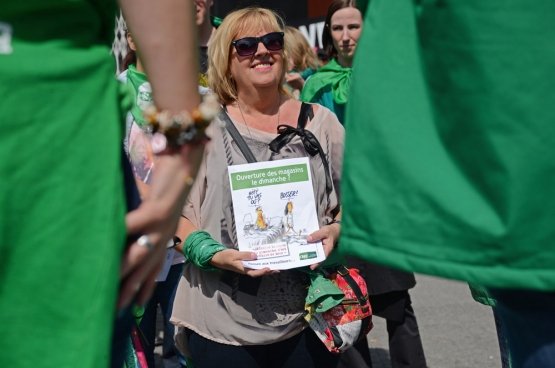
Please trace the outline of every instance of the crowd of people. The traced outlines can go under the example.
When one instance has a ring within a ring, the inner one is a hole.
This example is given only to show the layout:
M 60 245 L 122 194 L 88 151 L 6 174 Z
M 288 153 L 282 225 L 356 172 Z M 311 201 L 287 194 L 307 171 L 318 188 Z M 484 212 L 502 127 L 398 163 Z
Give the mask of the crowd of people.
M 428 367 L 409 291 L 416 283 L 413 270 L 469 281 L 474 299 L 493 308 L 503 367 L 553 367 L 555 334 L 544 326 L 555 320 L 551 254 L 540 260 L 519 245 L 524 232 L 505 223 L 539 213 L 533 246 L 553 240 L 553 227 L 545 224 L 545 213 L 534 208 L 541 199 L 527 200 L 531 184 L 518 177 L 503 184 L 497 171 L 487 181 L 479 171 L 499 167 L 521 169 L 522 158 L 491 153 L 527 133 L 485 127 L 484 118 L 497 112 L 476 109 L 472 85 L 449 69 L 466 58 L 491 69 L 481 48 L 443 49 L 437 32 L 469 9 L 456 7 L 447 15 L 430 4 L 399 5 L 377 1 L 334 0 L 329 7 L 322 36 L 323 50 L 314 50 L 300 32 L 271 10 L 253 6 L 236 10 L 221 19 L 210 15 L 211 0 L 181 1 L 119 0 L 126 24 L 127 53 L 121 74 L 114 78 L 108 47 L 116 4 L 109 0 L 73 0 L 17 2 L 10 0 L 0 8 L 0 112 L 5 128 L 0 140 L 2 188 L 0 200 L 0 323 L 6 328 L 0 339 L 2 367 L 154 367 L 157 308 L 163 313 L 166 367 L 275 367 L 324 368 L 373 367 L 366 335 L 342 354 L 333 354 L 307 324 L 307 274 L 341 264 L 356 269 L 365 281 L 374 315 L 387 320 L 391 367 Z M 243 262 L 256 259 L 256 253 L 239 251 L 228 170 L 229 166 L 304 157 L 309 161 L 319 229 L 307 236 L 308 243 L 321 242 L 327 260 L 304 270 L 247 269 Z M 455 141 L 462 112 L 474 123 L 471 139 L 488 161 L 477 169 L 469 157 L 472 149 Z M 543 174 L 554 165 L 536 155 L 538 170 L 527 168 L 530 180 L 546 185 L 552 183 Z M 485 88 L 477 93 L 495 105 L 505 92 Z M 535 7 L 522 24 L 530 25 L 537 14 L 536 33 L 546 21 Z M 495 40 L 502 36 L 478 22 L 473 25 Z M 531 129 L 543 139 L 543 114 Z M 515 344 L 523 327 L 528 330 L 525 346 Z M 504 186 L 517 190 L 504 196 L 490 189 Z M 451 44 L 480 44 L 476 38 L 458 39 Z M 434 161 L 445 177 L 437 178 L 428 165 Z M 529 112 L 536 105 L 531 102 L 514 108 Z M 515 41 L 524 48 L 531 43 L 525 38 Z M 22 359 L 31 350 L 37 359 Z M 376 65 L 371 73 L 361 65 Z M 498 86 L 492 77 L 488 86 Z

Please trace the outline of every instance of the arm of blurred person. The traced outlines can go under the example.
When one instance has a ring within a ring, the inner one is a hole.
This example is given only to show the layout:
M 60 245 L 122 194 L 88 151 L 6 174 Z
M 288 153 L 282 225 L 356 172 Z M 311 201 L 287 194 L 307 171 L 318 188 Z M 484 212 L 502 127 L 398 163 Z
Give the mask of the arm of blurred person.
M 192 2 L 179 0 L 161 0 L 154 2 L 147 0 L 120 0 L 121 7 L 138 49 L 137 51 L 151 83 L 155 105 L 159 109 L 177 113 L 184 110 L 191 111 L 200 103 L 197 84 L 198 73 L 197 40 L 193 6 Z M 180 151 L 164 155 L 157 163 L 157 169 L 153 177 L 150 192 L 137 210 L 128 213 L 126 220 L 128 234 L 139 234 L 148 235 L 155 248 L 152 251 L 135 243 L 128 247 L 122 261 L 121 274 L 122 282 L 118 304 L 118 309 L 130 304 L 138 291 L 137 302 L 142 305 L 150 296 L 155 284 L 155 278 L 162 265 L 167 242 L 175 233 L 182 208 L 190 187 L 187 179 L 196 176 L 202 157 L 204 147 L 200 144 L 184 146 Z
M 137 186 L 141 199 L 143 200 L 148 197 L 150 193 L 150 189 L 149 185 L 145 183 L 141 180 L 139 178 L 135 178 L 135 182 Z
M 189 1 L 175 0 L 159 0 L 155 2 L 147 0 L 119 0 L 129 29 L 133 35 L 133 39 L 137 47 L 137 52 L 152 86 L 154 101 L 157 108 L 161 110 L 166 109 L 177 113 L 183 110 L 191 111 L 201 102 L 198 93 L 198 50 L 194 3 Z

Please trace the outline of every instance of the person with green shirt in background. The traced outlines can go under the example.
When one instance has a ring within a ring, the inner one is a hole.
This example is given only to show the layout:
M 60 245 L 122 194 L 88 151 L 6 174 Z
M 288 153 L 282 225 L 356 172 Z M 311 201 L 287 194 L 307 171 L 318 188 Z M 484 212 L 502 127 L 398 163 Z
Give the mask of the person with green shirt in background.
M 363 22 L 362 15 L 353 0 L 334 1 L 328 10 L 325 23 L 326 25 L 322 35 L 322 41 L 324 48 L 330 57 L 330 61 L 307 80 L 303 88 L 300 99 L 301 101 L 321 104 L 335 113 L 339 121 L 344 124 L 345 105 L 347 104 L 352 72 L 352 64 L 362 30 Z M 336 11 L 346 9 L 340 12 Z
M 359 44 L 348 108 L 344 173 L 342 251 L 395 268 L 462 280 L 486 286 L 496 300 L 499 314 L 506 332 L 514 367 L 555 367 L 555 225 L 555 200 L 548 194 L 555 185 L 555 162 L 552 151 L 555 144 L 555 77 L 554 73 L 555 3 L 544 0 L 531 3 L 523 0 L 499 1 L 409 1 L 366 0 L 358 2 L 367 23 Z

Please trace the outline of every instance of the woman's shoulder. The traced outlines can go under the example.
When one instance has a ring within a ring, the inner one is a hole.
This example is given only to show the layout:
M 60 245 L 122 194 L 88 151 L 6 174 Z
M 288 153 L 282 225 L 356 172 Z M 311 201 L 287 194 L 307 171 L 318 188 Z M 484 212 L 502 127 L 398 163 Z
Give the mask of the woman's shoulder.
M 342 126 L 334 112 L 326 106 L 315 103 L 312 104 L 314 111 L 314 120 L 317 121 L 329 121 L 333 124 L 337 123 L 341 128 Z
M 298 117 L 301 111 L 302 104 L 307 104 L 312 106 L 313 111 L 314 119 L 330 119 L 332 120 L 337 119 L 333 111 L 327 107 L 319 103 L 315 102 L 305 102 L 292 99 L 286 100 L 286 110 L 288 114 L 294 115 Z
M 317 103 L 309 103 L 313 109 L 314 116 L 310 123 L 307 126 L 308 129 L 312 131 L 331 132 L 344 133 L 344 127 L 339 121 L 335 113 L 331 110 L 325 106 L 321 105 Z
M 294 118 L 296 119 L 300 115 L 302 106 L 304 104 L 310 104 L 313 110 L 313 114 L 315 117 L 319 110 L 322 106 L 316 103 L 312 103 L 304 102 L 290 98 L 285 102 L 284 106 L 286 106 L 286 112 L 289 116 L 291 118 L 295 117 Z

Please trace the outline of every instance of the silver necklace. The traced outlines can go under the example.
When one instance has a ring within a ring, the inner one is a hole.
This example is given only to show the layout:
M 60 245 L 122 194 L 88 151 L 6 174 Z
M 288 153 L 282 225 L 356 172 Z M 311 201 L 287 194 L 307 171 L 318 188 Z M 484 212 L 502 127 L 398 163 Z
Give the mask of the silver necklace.
M 243 114 L 243 112 L 238 99 L 237 102 L 240 112 L 241 115 L 245 125 L 246 125 L 247 129 L 248 132 L 251 139 L 252 140 L 253 140 L 249 127 Z M 280 119 L 280 111 L 281 103 L 280 105 L 281 100 L 281 98 L 278 102 L 278 125 L 279 127 Z

